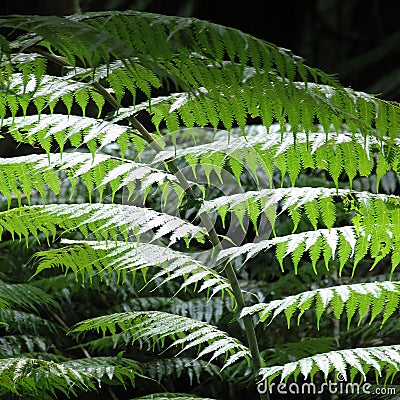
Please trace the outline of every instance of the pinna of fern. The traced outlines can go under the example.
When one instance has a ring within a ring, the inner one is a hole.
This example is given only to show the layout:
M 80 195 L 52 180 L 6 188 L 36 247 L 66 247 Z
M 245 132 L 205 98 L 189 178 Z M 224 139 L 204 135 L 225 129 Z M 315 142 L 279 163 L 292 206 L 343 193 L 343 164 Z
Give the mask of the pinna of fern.
M 63 240 L 63 243 L 70 245 L 57 249 L 37 252 L 34 257 L 37 268 L 35 274 L 39 274 L 43 270 L 59 266 L 67 273 L 70 269 L 78 279 L 82 280 L 91 279 L 94 271 L 97 277 L 104 280 L 113 273 L 117 273 L 118 280 L 131 279 L 134 283 L 136 273 L 141 272 L 145 278 L 149 271 L 159 267 L 160 271 L 153 274 L 149 283 L 158 281 L 162 278 L 162 285 L 166 285 L 169 281 L 184 277 L 184 281 L 179 290 L 183 290 L 190 285 L 194 285 L 198 292 L 206 292 L 213 296 L 218 293 L 224 294 L 226 292 L 233 301 L 229 282 L 213 270 L 191 257 L 182 253 L 169 248 L 150 244 L 141 244 L 118 242 L 113 243 L 86 241 L 75 241 Z

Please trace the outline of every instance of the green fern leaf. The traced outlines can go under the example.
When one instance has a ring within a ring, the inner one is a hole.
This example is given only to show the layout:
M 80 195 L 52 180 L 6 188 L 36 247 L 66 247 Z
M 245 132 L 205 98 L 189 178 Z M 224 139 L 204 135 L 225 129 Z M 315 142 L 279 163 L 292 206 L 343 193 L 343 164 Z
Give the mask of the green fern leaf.
M 260 317 L 260 321 L 263 322 L 269 319 L 269 324 L 280 314 L 284 311 L 288 324 L 290 328 L 290 320 L 296 310 L 300 311 L 298 318 L 298 324 L 303 313 L 314 305 L 316 310 L 317 326 L 323 313 L 328 311 L 331 305 L 335 311 L 335 317 L 339 319 L 343 309 L 343 305 L 345 305 L 349 323 L 356 310 L 360 310 L 360 319 L 366 312 L 366 308 L 373 304 L 374 300 L 383 297 L 392 298 L 394 306 L 385 307 L 384 322 L 394 312 L 399 300 L 400 290 L 400 286 L 398 282 L 379 282 L 344 285 L 333 287 L 313 290 L 288 297 L 282 300 L 274 300 L 269 303 L 259 303 L 253 306 L 244 308 L 241 313 L 241 317 L 258 313 Z M 383 312 L 384 304 L 381 304 L 380 311 L 374 306 L 375 315 L 378 312 Z
M 25 397 L 40 397 L 46 399 L 56 396 L 56 391 L 60 391 L 68 398 L 71 394 L 77 396 L 79 392 L 95 389 L 97 384 L 104 378 L 108 378 L 112 379 L 114 376 L 121 382 L 127 380 L 134 382 L 135 376 L 139 374 L 139 369 L 136 363 L 130 360 L 120 360 L 109 358 L 96 358 L 68 361 L 64 363 L 57 363 L 36 359 L 21 357 L 2 359 L 0 363 L 1 388 L 5 390 L 10 394 L 21 395 Z
M 229 362 L 230 358 L 241 352 L 242 357 L 248 359 L 250 355 L 249 350 L 236 339 L 231 338 L 225 333 L 209 324 L 184 317 L 161 312 L 134 312 L 108 315 L 81 322 L 72 329 L 71 333 L 78 334 L 94 329 L 104 333 L 108 331 L 113 335 L 118 328 L 130 333 L 133 341 L 141 339 L 153 343 L 159 343 L 163 346 L 165 337 L 182 337 L 173 341 L 173 346 L 182 346 L 182 351 L 198 345 L 204 344 L 205 348 L 199 353 L 199 357 L 208 353 L 212 353 L 211 361 L 221 354 L 229 357 L 225 360 L 225 365 Z M 215 348 L 211 348 L 214 344 Z
M 168 248 L 150 244 L 140 244 L 120 242 L 113 243 L 63 240 L 68 246 L 61 248 L 36 253 L 34 259 L 37 266 L 35 275 L 46 269 L 60 267 L 67 273 L 72 270 L 77 280 L 92 280 L 92 271 L 95 270 L 98 277 L 102 280 L 106 280 L 110 278 L 113 272 L 117 272 L 118 280 L 122 282 L 126 279 L 127 273 L 131 271 L 133 281 L 136 273 L 141 271 L 145 276 L 148 269 L 158 267 L 161 271 L 155 274 L 151 281 L 156 281 L 161 277 L 164 284 L 173 279 L 187 278 L 200 275 L 203 285 L 199 287 L 197 291 L 212 290 L 214 294 L 219 291 L 228 293 L 232 297 L 230 286 L 225 278 L 196 260 L 185 254 Z M 170 307 L 176 312 L 180 309 L 178 304 L 171 303 Z M 214 303 L 204 303 L 203 308 L 212 307 Z M 187 279 L 182 285 L 181 289 L 190 284 Z M 214 312 L 214 316 L 217 316 L 218 308 Z
M 45 207 L 38 206 L 24 207 L 13 209 L 0 213 L 0 232 L 7 231 L 14 235 L 27 239 L 30 234 L 38 239 L 38 233 L 43 232 L 48 239 L 50 234 L 54 238 L 58 227 L 64 230 L 80 230 L 86 237 L 91 231 L 97 239 L 110 237 L 117 241 L 118 234 L 123 235 L 125 239 L 129 237 L 131 229 L 136 236 L 158 228 L 153 240 L 170 234 L 170 240 L 171 244 L 184 237 L 190 239 L 194 237 L 199 238 L 204 235 L 204 230 L 178 218 L 139 207 L 114 204 L 72 204 L 70 205 L 49 205 Z
M 292 375 L 297 376 L 300 372 L 306 380 L 309 376 L 314 377 L 315 371 L 321 370 L 326 379 L 331 372 L 340 373 L 346 380 L 347 374 L 347 370 L 346 366 L 351 368 L 355 373 L 359 373 L 365 380 L 366 373 L 372 369 L 376 370 L 380 373 L 383 365 L 385 365 L 389 357 L 394 370 L 398 372 L 400 368 L 399 346 L 394 345 L 388 346 L 339 350 L 331 352 L 320 354 L 289 363 L 282 366 L 278 366 L 267 368 L 262 368 L 260 371 L 261 378 L 269 383 L 276 377 L 280 375 L 282 379 L 286 379 Z

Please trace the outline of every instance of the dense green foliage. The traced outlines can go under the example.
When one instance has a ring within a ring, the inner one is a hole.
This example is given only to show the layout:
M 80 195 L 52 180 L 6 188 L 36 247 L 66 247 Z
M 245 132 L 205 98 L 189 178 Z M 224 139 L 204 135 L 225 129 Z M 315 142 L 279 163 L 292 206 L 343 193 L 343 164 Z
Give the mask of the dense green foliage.
M 0 28 L 11 33 L 1 37 L 0 115 L 3 134 L 36 150 L 36 154 L 0 159 L 1 232 L 0 297 L 0 397 L 48 399 L 82 396 L 85 391 L 112 398 L 236 398 L 241 393 L 257 398 L 257 381 L 280 379 L 336 379 L 338 372 L 349 381 L 375 378 L 383 384 L 400 370 L 398 311 L 400 287 L 396 268 L 400 262 L 400 205 L 398 193 L 400 107 L 370 95 L 342 87 L 334 78 L 308 65 L 288 51 L 233 29 L 198 20 L 135 12 L 103 12 L 60 17 L 1 17 Z

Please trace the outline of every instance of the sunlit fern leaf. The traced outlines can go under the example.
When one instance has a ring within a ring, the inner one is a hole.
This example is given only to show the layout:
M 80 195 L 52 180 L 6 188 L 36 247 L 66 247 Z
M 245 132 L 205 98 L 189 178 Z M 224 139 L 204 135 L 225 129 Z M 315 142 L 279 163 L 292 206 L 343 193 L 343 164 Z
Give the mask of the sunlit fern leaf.
M 342 164 L 343 172 L 347 175 L 351 189 L 353 180 L 356 175 L 367 176 L 373 164 L 373 155 L 376 154 L 378 162 L 389 159 L 390 167 L 397 171 L 398 166 L 395 160 L 398 149 L 398 139 L 394 139 L 395 146 L 389 150 L 393 153 L 393 158 L 388 159 L 387 154 L 388 149 L 384 142 L 372 135 L 364 135 L 359 132 L 352 132 L 344 128 L 337 131 L 331 125 L 327 131 L 321 125 L 313 126 L 312 131 L 308 132 L 301 131 L 294 134 L 290 126 L 283 130 L 275 124 L 267 132 L 265 126 L 247 126 L 244 131 L 254 142 L 259 144 L 258 150 L 266 164 L 273 164 L 276 157 L 280 154 L 285 154 L 284 169 L 277 165 L 283 173 L 290 168 L 298 170 L 302 168 L 316 168 L 328 171 L 332 178 L 341 172 L 338 168 L 325 160 L 338 154 L 347 161 Z M 299 154 L 301 163 L 297 160 L 288 157 L 287 153 L 291 148 Z M 377 184 L 386 171 L 382 168 L 377 174 Z M 295 179 L 299 176 L 294 174 Z
M 185 159 L 192 167 L 204 164 L 204 155 L 208 156 L 207 163 L 204 167 L 211 168 L 217 173 L 230 159 L 240 164 L 255 176 L 258 170 L 263 171 L 269 178 L 272 187 L 272 175 L 275 167 L 284 174 L 291 170 L 292 184 L 299 178 L 299 171 L 309 168 L 327 170 L 332 177 L 337 177 L 342 170 L 347 175 L 351 189 L 353 180 L 357 175 L 368 176 L 374 164 L 374 154 L 377 159 L 377 165 L 382 167 L 377 169 L 377 186 L 382 177 L 387 173 L 388 169 L 398 170 L 398 139 L 394 139 L 395 146 L 389 147 L 372 135 L 365 136 L 358 132 L 353 133 L 348 130 L 342 129 L 337 132 L 331 126 L 327 132 L 322 126 L 314 126 L 311 132 L 302 131 L 294 133 L 292 128 L 288 125 L 282 127 L 278 124 L 272 124 L 269 129 L 260 125 L 245 126 L 244 129 L 235 128 L 230 132 L 219 130 L 212 136 L 201 139 L 205 132 L 198 128 L 186 129 L 185 133 L 192 132 L 199 144 L 192 146 L 164 150 L 155 157 L 154 164 L 181 157 Z M 347 161 L 338 166 L 333 163 L 326 161 L 339 155 Z M 300 154 L 297 158 L 291 157 L 289 153 Z M 278 164 L 277 156 L 281 156 Z M 242 157 L 237 157 L 239 151 Z M 212 141 L 212 147 L 208 142 Z M 388 158 L 388 150 L 391 156 Z
M 27 142 L 31 144 L 40 145 L 48 154 L 53 143 L 57 144 L 61 154 L 68 141 L 74 147 L 85 145 L 90 149 L 93 156 L 98 148 L 103 147 L 112 142 L 117 142 L 126 149 L 126 144 L 133 135 L 132 129 L 126 126 L 115 124 L 99 119 L 92 118 L 73 115 L 53 114 L 52 115 L 44 114 L 40 115 L 34 115 L 4 119 L 2 126 L 8 126 L 9 133 L 19 142 Z
M 63 98 L 70 98 L 75 91 L 88 91 L 91 85 L 80 82 L 74 81 L 68 78 L 46 75 L 39 76 L 35 73 L 30 73 L 26 75 L 19 72 L 14 71 L 7 81 L 7 90 L 0 93 L 1 114 L 1 118 L 5 117 L 7 110 L 14 118 L 21 108 L 25 116 L 28 105 L 32 104 L 36 107 L 39 113 L 46 107 L 51 104 L 55 105 L 57 101 Z M 10 96 L 13 96 L 13 101 L 10 101 Z
M 261 368 L 260 373 L 261 379 L 269 382 L 273 381 L 276 377 L 280 376 L 282 381 L 288 379 L 291 375 L 298 376 L 300 373 L 306 380 L 309 376 L 312 381 L 317 371 L 321 371 L 326 379 L 330 373 L 340 373 L 345 380 L 353 381 L 356 376 L 360 375 L 361 380 L 365 379 L 368 371 L 374 370 L 380 375 L 385 374 L 389 379 L 398 373 L 400 369 L 400 345 L 393 345 L 387 346 L 364 348 L 358 348 L 334 351 L 320 354 L 289 363 L 282 366 L 275 366 L 267 368 Z
M 301 315 L 308 310 L 315 308 L 318 330 L 321 316 L 325 312 L 332 310 L 335 317 L 339 320 L 345 308 L 349 327 L 355 311 L 359 310 L 359 324 L 367 314 L 371 306 L 374 310 L 370 317 L 370 323 L 376 318 L 379 313 L 383 313 L 382 325 L 387 320 L 397 307 L 400 299 L 400 283 L 387 281 L 385 282 L 361 283 L 324 288 L 303 292 L 299 294 L 287 297 L 281 300 L 274 300 L 269 303 L 260 303 L 243 309 L 241 313 L 241 317 L 247 315 L 258 314 L 262 323 L 268 320 L 268 325 L 280 314 L 284 312 L 289 329 L 292 317 L 297 313 L 297 323 L 300 324 Z M 349 302 L 355 305 L 354 310 L 347 307 Z M 383 297 L 385 301 L 380 301 Z
M 28 284 L 8 284 L 0 281 L 0 304 L 1 308 L 16 308 L 21 310 L 25 310 L 37 312 L 44 309 L 58 309 L 59 305 L 54 301 L 52 297 L 39 288 L 33 286 Z
M 115 60 L 110 63 L 97 66 L 95 70 L 91 68 L 73 67 L 67 67 L 66 76 L 72 79 L 92 83 L 106 80 L 110 90 L 115 96 L 119 105 L 124 95 L 129 91 L 133 98 L 135 104 L 136 93 L 138 89 L 145 93 L 149 99 L 152 96 L 150 92 L 152 87 L 157 88 L 161 87 L 161 82 L 154 72 L 140 64 L 136 63 L 133 68 L 128 65 L 121 60 Z M 97 103 L 96 98 L 92 95 L 100 96 L 99 101 L 103 96 L 95 90 L 91 92 L 93 100 Z M 100 114 L 102 110 L 102 103 L 98 107 Z M 104 105 L 104 97 L 102 102 Z
M 337 131 L 345 122 L 353 133 L 361 127 L 364 133 L 376 134 L 369 124 L 360 119 L 357 111 L 357 107 L 371 106 L 371 113 L 375 107 L 378 113 L 385 113 L 387 108 L 398 110 L 395 105 L 389 105 L 367 94 L 346 89 L 337 89 L 328 86 L 309 83 L 305 85 L 301 82 L 288 81 L 263 72 L 249 74 L 245 70 L 246 79 L 243 79 L 241 66 L 229 62 L 216 65 L 202 74 L 197 87 L 202 89 L 201 93 L 195 91 L 195 96 L 188 97 L 177 104 L 173 97 L 164 99 L 167 104 L 159 103 L 149 111 L 153 114 L 153 122 L 157 127 L 162 120 L 166 121 L 169 116 L 166 111 L 173 112 L 182 119 L 184 126 L 193 127 L 196 111 L 201 104 L 202 112 L 198 121 L 210 121 L 216 129 L 219 122 L 230 131 L 234 120 L 241 127 L 245 126 L 246 116 L 261 117 L 264 125 L 269 127 L 273 120 L 278 120 L 282 128 L 288 121 L 297 132 L 299 124 L 308 131 L 314 123 L 315 117 L 327 132 L 332 124 Z M 387 124 L 378 134 L 381 138 L 388 133 L 395 139 L 394 131 Z M 234 78 L 227 85 L 226 80 L 226 70 L 230 70 L 233 77 L 238 77 L 241 82 Z M 196 68 L 200 71 L 205 64 L 203 60 L 196 63 Z M 220 111 L 218 117 L 214 118 L 212 108 Z M 300 113 L 299 107 L 293 107 L 293 104 L 301 104 L 304 112 Z M 213 86 L 209 86 L 210 78 L 214 79 Z M 344 98 L 349 102 L 344 107 Z M 181 70 L 176 67 L 175 74 Z M 190 80 L 191 76 L 187 74 L 186 78 Z M 257 101 L 253 100 L 256 92 Z M 314 110 L 311 105 L 317 105 Z M 269 102 L 268 107 L 264 102 Z
M 255 89 L 259 91 L 258 102 L 272 103 L 273 116 L 283 125 L 285 121 L 284 115 L 293 126 L 299 123 L 309 127 L 316 116 L 325 128 L 331 123 L 337 127 L 345 120 L 353 131 L 362 124 L 364 130 L 371 130 L 360 115 L 372 123 L 377 120 L 381 137 L 388 132 L 392 138 L 396 137 L 399 123 L 398 110 L 396 106 L 379 100 L 365 94 L 358 94 L 349 89 L 344 89 L 333 79 L 317 70 L 304 65 L 303 60 L 278 47 L 233 29 L 203 21 L 127 11 L 123 13 L 86 14 L 66 20 L 58 17 L 34 17 L 28 21 L 15 17 L 1 18 L 0 26 L 18 28 L 45 37 L 45 44 L 55 52 L 60 54 L 74 67 L 78 62 L 95 70 L 102 61 L 110 65 L 110 56 L 123 61 L 127 69 L 135 69 L 135 64 L 139 64 L 157 73 L 160 77 L 170 79 L 183 89 L 194 91 L 205 88 L 208 97 L 202 101 L 205 108 L 218 110 L 222 122 L 229 130 L 232 126 L 233 116 L 237 115 L 239 125 L 243 126 L 246 115 L 260 116 L 267 127 L 271 122 L 271 116 L 259 111 L 267 108 L 262 105 L 258 108 L 251 105 Z M 126 80 L 120 75 L 116 81 L 122 86 L 117 92 L 117 105 L 122 97 L 121 92 L 132 87 L 131 81 L 126 73 Z M 296 71 L 304 82 L 294 82 Z M 164 114 L 169 129 L 169 121 L 173 120 L 170 115 Z M 242 73 L 249 66 L 254 67 L 253 72 Z M 297 107 L 293 107 L 294 103 L 302 104 L 302 113 Z M 67 47 L 64 40 L 65 33 L 70 39 Z M 226 51 L 231 61 L 223 60 Z M 216 105 L 207 106 L 208 99 Z M 366 115 L 360 111 L 369 110 Z M 311 83 L 315 79 L 318 83 Z
M 306 215 L 316 230 L 318 220 L 328 228 L 332 228 L 336 220 L 336 214 L 334 200 L 336 198 L 342 199 L 349 211 L 361 212 L 361 203 L 363 208 L 363 214 L 374 212 L 378 207 L 381 211 L 380 215 L 387 215 L 388 220 L 382 222 L 382 226 L 388 226 L 390 222 L 389 215 L 398 211 L 400 203 L 396 196 L 353 191 L 346 189 L 299 187 L 292 188 L 266 189 L 218 197 L 212 200 L 204 201 L 197 214 L 208 213 L 215 211 L 223 210 L 222 218 L 227 211 L 234 213 L 239 219 L 243 220 L 245 210 L 251 221 L 256 224 L 259 216 L 264 212 L 269 216 L 268 212 L 271 206 L 277 207 L 279 204 L 280 214 L 287 210 L 294 223 L 296 230 L 296 221 L 302 213 Z M 275 224 L 275 219 L 269 222 Z M 363 226 L 362 220 L 359 225 Z
M 205 356 L 211 356 L 210 361 L 214 360 L 220 356 L 224 356 L 224 368 L 241 358 L 249 360 L 250 354 L 249 350 L 241 343 L 224 332 L 209 324 L 196 320 L 163 312 L 153 311 L 145 312 L 130 312 L 107 315 L 91 319 L 81 322 L 71 329 L 70 333 L 76 335 L 88 331 L 95 330 L 104 334 L 108 332 L 113 336 L 118 329 L 124 332 L 128 332 L 131 336 L 133 341 L 142 339 L 151 346 L 157 343 L 164 347 L 166 338 L 170 338 L 174 341 L 170 346 L 176 346 L 181 347 L 180 353 L 192 348 L 198 350 L 198 358 Z M 200 345 L 204 347 L 201 351 L 199 349 Z
M 372 267 L 392 252 L 393 256 L 391 274 L 399 264 L 399 259 L 396 255 L 397 251 L 395 245 L 399 240 L 400 207 L 396 196 L 376 195 L 365 192 L 356 192 L 354 197 L 357 201 L 350 209 L 356 211 L 352 220 L 354 226 L 308 231 L 300 233 L 247 244 L 234 248 L 223 250 L 219 256 L 219 260 L 232 259 L 243 254 L 247 254 L 246 261 L 261 251 L 276 246 L 277 258 L 283 270 L 283 258 L 290 254 L 293 258 L 295 272 L 300 258 L 304 252 L 308 251 L 314 268 L 319 258 L 323 256 L 327 270 L 329 260 L 334 259 L 337 255 L 340 263 L 339 271 L 341 274 L 347 260 L 354 256 L 353 274 L 359 262 L 369 250 L 374 263 Z M 330 208 L 326 208 L 325 214 L 332 222 L 328 225 L 332 226 L 334 219 Z M 320 205 L 322 200 L 330 200 L 329 197 L 320 199 Z M 325 215 L 321 206 L 321 214 Z
M 243 136 L 237 135 L 228 136 L 227 131 L 220 131 L 212 139 L 212 145 L 209 143 L 186 147 L 174 148 L 168 148 L 164 151 L 160 151 L 154 158 L 153 165 L 158 165 L 169 160 L 183 157 L 194 170 L 197 163 L 205 169 L 209 168 L 213 170 L 220 176 L 219 173 L 229 159 L 230 165 L 237 179 L 242 169 L 246 166 L 255 177 L 259 168 L 269 175 L 271 172 L 254 147 L 254 143 Z M 253 160 L 252 165 L 244 161 L 249 159 Z M 196 135 L 196 129 L 194 129 L 192 134 Z M 235 165 L 239 173 L 235 173 Z
M 20 205 L 22 198 L 27 198 L 29 203 L 33 191 L 37 190 L 45 201 L 47 196 L 46 186 L 56 195 L 60 194 L 61 185 L 66 179 L 58 174 L 58 171 L 66 173 L 69 180 L 70 190 L 72 195 L 78 179 L 82 179 L 90 197 L 94 188 L 100 192 L 100 201 L 106 187 L 110 187 L 113 195 L 122 188 L 127 187 L 130 195 L 140 192 L 136 183 L 140 183 L 140 191 L 146 196 L 150 188 L 156 184 L 162 188 L 167 184 L 180 196 L 183 191 L 180 187 L 176 177 L 164 171 L 149 167 L 148 165 L 127 160 L 123 161 L 110 155 L 98 154 L 93 158 L 90 153 L 72 152 L 72 153 L 41 155 L 32 155 L 9 158 L 0 158 L 0 183 L 0 193 L 6 196 L 9 203 L 16 197 Z
M 148 376 L 153 379 L 157 380 L 159 383 L 166 376 L 179 378 L 185 375 L 189 377 L 191 386 L 195 380 L 198 384 L 202 381 L 201 377 L 207 376 L 216 376 L 222 379 L 220 369 L 215 365 L 206 361 L 180 357 L 181 358 L 163 358 L 145 363 L 141 364 L 143 374 Z
M 129 381 L 133 383 L 136 375 L 140 373 L 138 365 L 134 361 L 124 359 L 120 360 L 111 358 L 95 358 L 69 361 L 60 363 L 23 357 L 14 357 L 0 360 L 0 387 L 11 394 L 19 395 L 23 397 L 49 399 L 54 399 L 61 391 L 66 397 L 76 396 L 83 391 L 93 390 L 105 379 L 114 379 L 120 382 Z
M 221 251 L 218 257 L 219 262 L 227 261 L 246 254 L 245 262 L 259 253 L 274 247 L 279 255 L 278 260 L 283 271 L 284 269 L 283 262 L 285 257 L 294 253 L 297 249 L 301 248 L 300 256 L 308 250 L 315 273 L 317 273 L 316 266 L 317 261 L 323 257 L 325 262 L 326 268 L 329 269 L 329 261 L 335 258 L 338 247 L 338 241 L 340 237 L 344 239 L 355 253 L 356 258 L 359 251 L 363 251 L 356 246 L 358 241 L 366 243 L 367 250 L 370 245 L 370 240 L 363 235 L 357 236 L 355 228 L 351 226 L 329 229 L 320 229 L 313 231 L 307 231 L 291 235 L 276 237 L 272 239 L 262 240 L 256 243 L 249 243 L 239 246 L 227 249 Z M 349 255 L 344 254 L 342 259 L 339 252 L 339 261 L 344 264 L 349 259 Z M 293 264 L 297 275 L 297 265 L 299 261 L 299 254 L 297 258 L 297 263 Z
M 162 271 L 152 274 L 151 283 L 162 277 L 163 285 L 172 279 L 186 278 L 181 287 L 183 290 L 187 285 L 187 280 L 190 279 L 192 284 L 200 292 L 205 291 L 212 294 L 227 292 L 231 297 L 231 289 L 227 280 L 212 269 L 183 253 L 164 247 L 148 244 L 120 242 L 113 242 L 63 241 L 71 246 L 35 253 L 37 265 L 36 275 L 47 268 L 61 267 L 67 273 L 71 270 L 77 279 L 86 280 L 91 280 L 94 273 L 102 279 L 107 279 L 115 270 L 119 280 L 124 280 L 130 272 L 130 277 L 134 282 L 135 272 L 142 272 L 145 277 L 149 269 L 157 267 Z
M 113 92 L 119 101 L 127 88 L 135 98 L 137 86 L 148 94 L 150 87 L 159 87 L 160 83 L 154 73 L 139 64 L 133 69 L 125 69 L 122 61 L 115 61 L 108 65 L 99 66 L 94 73 L 91 69 L 77 68 L 67 68 L 66 75 L 60 76 L 45 75 L 45 69 L 36 61 L 41 61 L 45 65 L 46 59 L 42 58 L 35 58 L 36 63 L 28 68 L 24 68 L 24 72 L 13 72 L 7 83 L 7 90 L 0 93 L 0 116 L 4 117 L 7 109 L 14 117 L 20 108 L 25 116 L 29 105 L 36 106 L 39 115 L 48 106 L 52 112 L 58 103 L 62 102 L 70 115 L 74 104 L 80 107 L 83 115 L 85 115 L 91 100 L 95 103 L 98 110 L 98 116 L 100 116 L 105 102 L 104 96 L 91 86 L 99 80 L 106 78 L 110 86 L 109 90 Z M 13 58 L 19 60 L 26 57 L 29 62 L 34 55 L 20 54 Z M 21 69 L 18 63 L 15 67 L 18 71 Z M 13 102 L 9 100 L 12 93 L 14 97 Z M 136 112 L 140 111 L 142 107 L 138 107 Z
M 66 231 L 78 230 L 87 237 L 91 233 L 99 240 L 101 238 L 117 240 L 120 234 L 126 239 L 130 236 L 140 235 L 157 229 L 154 239 L 164 236 L 170 235 L 170 245 L 178 240 L 184 238 L 188 239 L 195 238 L 201 241 L 205 233 L 203 228 L 195 226 L 179 218 L 154 211 L 150 209 L 132 206 L 116 204 L 76 204 L 62 205 L 52 204 L 45 207 L 40 206 L 22 207 L 0 213 L 0 233 L 6 231 L 10 232 L 12 236 L 27 239 L 30 234 L 37 238 L 39 232 L 44 233 L 48 239 L 50 235 L 56 238 L 57 227 Z

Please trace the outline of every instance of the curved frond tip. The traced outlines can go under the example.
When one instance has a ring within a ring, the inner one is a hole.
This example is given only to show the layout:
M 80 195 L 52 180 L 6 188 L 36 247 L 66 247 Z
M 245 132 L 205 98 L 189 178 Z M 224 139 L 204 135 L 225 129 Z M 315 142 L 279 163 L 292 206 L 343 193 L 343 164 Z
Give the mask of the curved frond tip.
M 248 362 L 250 359 L 250 353 L 249 349 L 234 338 L 210 324 L 189 318 L 163 312 L 153 311 L 146 312 L 134 312 L 118 313 L 99 317 L 84 321 L 76 325 L 70 332 L 72 334 L 80 334 L 87 331 L 93 330 L 115 334 L 118 328 L 130 334 L 133 341 L 141 339 L 151 345 L 158 343 L 162 346 L 165 346 L 165 339 L 170 337 L 173 341 L 172 346 L 181 346 L 182 350 L 178 354 L 191 348 L 195 349 L 204 346 L 203 350 L 198 350 L 198 358 L 208 355 L 211 355 L 210 362 L 220 356 L 224 357 L 223 369 L 240 359 L 245 358 Z
M 107 280 L 115 271 L 119 282 L 123 282 L 126 278 L 134 280 L 136 272 L 141 272 L 147 280 L 147 274 L 153 276 L 148 283 L 162 279 L 162 285 L 174 279 L 185 278 L 180 288 L 183 290 L 190 285 L 194 285 L 195 290 L 199 292 L 207 291 L 211 297 L 220 292 L 224 295 L 226 291 L 233 301 L 229 282 L 217 272 L 186 254 L 169 248 L 146 243 L 113 242 L 73 241 L 65 239 L 61 241 L 69 246 L 36 253 L 34 257 L 35 264 L 37 264 L 36 275 L 46 269 L 61 267 L 66 273 L 72 271 L 77 279 L 92 280 L 95 273 L 101 280 Z M 160 271 L 152 272 L 153 268 Z

